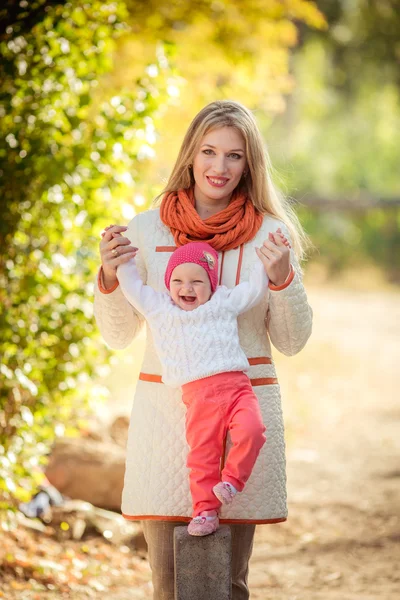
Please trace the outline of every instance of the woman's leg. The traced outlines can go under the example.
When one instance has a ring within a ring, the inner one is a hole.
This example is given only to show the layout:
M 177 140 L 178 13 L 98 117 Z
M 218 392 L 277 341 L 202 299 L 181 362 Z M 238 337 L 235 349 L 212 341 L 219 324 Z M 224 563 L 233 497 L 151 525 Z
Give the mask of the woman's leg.
M 249 562 L 252 552 L 254 535 L 256 526 L 251 524 L 231 524 L 232 548 L 232 600 L 249 600 L 250 597 L 247 580 L 248 580 Z
M 153 600 L 174 600 L 174 568 L 173 535 L 174 528 L 179 525 L 186 526 L 185 522 L 177 522 L 145 520 L 141 522 L 148 547 L 149 561 L 152 572 L 152 577 L 154 592 Z M 247 583 L 248 571 L 248 564 L 252 553 L 255 525 L 249 524 L 231 524 L 232 546 L 232 600 L 249 600 L 249 592 Z
M 174 557 L 173 544 L 174 528 L 177 526 L 187 526 L 186 522 L 178 522 L 147 520 L 143 520 L 141 523 L 148 548 L 149 563 L 152 571 L 152 580 L 154 591 L 153 600 L 174 600 Z

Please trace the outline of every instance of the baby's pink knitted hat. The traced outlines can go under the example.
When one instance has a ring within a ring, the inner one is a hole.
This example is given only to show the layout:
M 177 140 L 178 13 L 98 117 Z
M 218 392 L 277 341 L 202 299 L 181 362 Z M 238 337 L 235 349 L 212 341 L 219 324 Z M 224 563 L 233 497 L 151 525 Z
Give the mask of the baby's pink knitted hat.
M 218 254 L 207 242 L 191 242 L 176 249 L 171 256 L 168 263 L 164 278 L 167 289 L 170 290 L 170 281 L 173 270 L 182 263 L 194 263 L 199 265 L 204 268 L 208 275 L 210 280 L 212 292 L 216 290 L 218 283 Z

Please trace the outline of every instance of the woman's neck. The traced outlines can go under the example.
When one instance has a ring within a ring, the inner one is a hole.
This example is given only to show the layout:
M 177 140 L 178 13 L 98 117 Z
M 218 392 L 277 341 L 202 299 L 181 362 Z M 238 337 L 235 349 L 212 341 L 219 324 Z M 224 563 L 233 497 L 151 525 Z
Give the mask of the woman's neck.
M 200 197 L 195 194 L 195 208 L 201 219 L 204 220 L 225 209 L 229 205 L 230 197 L 228 201 L 225 197 L 219 201 L 214 200 L 204 197 Z

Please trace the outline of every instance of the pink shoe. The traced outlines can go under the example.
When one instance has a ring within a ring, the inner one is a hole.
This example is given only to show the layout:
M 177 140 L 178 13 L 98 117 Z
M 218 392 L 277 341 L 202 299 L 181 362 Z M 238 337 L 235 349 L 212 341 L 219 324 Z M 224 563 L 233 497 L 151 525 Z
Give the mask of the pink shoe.
M 188 533 L 193 536 L 203 536 L 208 535 L 214 532 L 218 529 L 219 525 L 219 520 L 218 515 L 212 516 L 199 515 L 191 520 L 188 526 Z
M 218 499 L 222 504 L 227 505 L 231 504 L 236 494 L 228 483 L 224 482 L 220 482 L 213 487 L 213 492 Z

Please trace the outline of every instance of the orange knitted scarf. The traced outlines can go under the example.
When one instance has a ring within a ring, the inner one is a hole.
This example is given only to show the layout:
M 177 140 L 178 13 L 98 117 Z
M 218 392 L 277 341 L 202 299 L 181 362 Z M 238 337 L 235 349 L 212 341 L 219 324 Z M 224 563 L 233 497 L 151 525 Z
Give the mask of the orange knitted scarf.
M 206 219 L 202 220 L 195 209 L 195 201 L 193 188 L 188 188 L 165 194 L 160 207 L 160 217 L 163 223 L 168 226 L 174 237 L 175 243 L 179 247 L 189 242 L 202 241 L 209 243 L 216 251 L 226 251 L 238 247 L 254 238 L 261 226 L 263 219 L 262 215 L 247 196 L 241 193 L 233 194 L 231 201 L 225 209 Z

